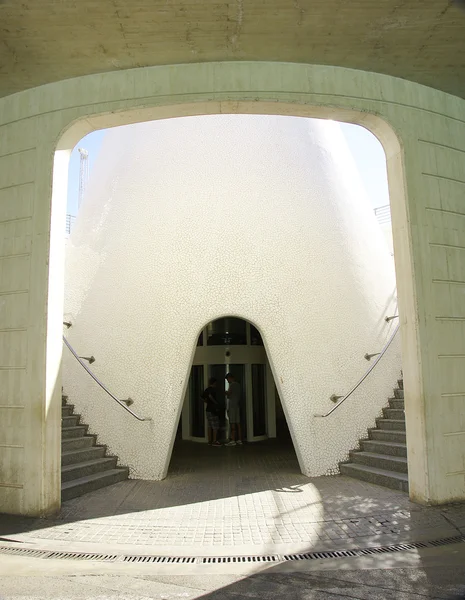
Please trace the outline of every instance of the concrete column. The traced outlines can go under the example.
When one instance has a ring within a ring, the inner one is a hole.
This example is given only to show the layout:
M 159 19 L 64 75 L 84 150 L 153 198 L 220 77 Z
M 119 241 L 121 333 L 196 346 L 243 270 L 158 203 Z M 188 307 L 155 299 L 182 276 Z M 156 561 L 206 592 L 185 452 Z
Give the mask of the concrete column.
M 61 359 L 61 328 L 56 327 L 61 323 L 62 285 L 59 274 L 63 258 L 63 228 L 65 207 L 57 204 L 57 214 L 53 215 L 51 238 L 50 203 L 42 201 L 50 196 L 53 146 L 45 148 L 38 146 L 15 152 L 2 159 L 0 199 L 0 234 L 2 254 L 0 258 L 0 349 L 0 511 L 39 517 L 55 511 L 60 507 L 60 462 L 61 380 L 59 371 Z M 27 146 L 28 140 L 23 138 L 19 143 Z M 53 279 L 49 278 L 49 269 L 53 269 Z M 67 166 L 61 172 L 67 174 Z
M 432 128 L 416 139 L 404 144 L 404 165 L 407 187 L 406 219 L 410 240 L 410 270 L 401 244 L 397 245 L 398 232 L 394 231 L 398 284 L 403 296 L 399 299 L 403 328 L 403 362 L 405 390 L 410 493 L 411 499 L 422 503 L 437 504 L 463 500 L 465 495 L 465 307 L 463 300 L 465 289 L 465 211 L 463 207 L 465 160 L 465 126 L 457 125 L 458 133 L 442 119 L 442 128 Z

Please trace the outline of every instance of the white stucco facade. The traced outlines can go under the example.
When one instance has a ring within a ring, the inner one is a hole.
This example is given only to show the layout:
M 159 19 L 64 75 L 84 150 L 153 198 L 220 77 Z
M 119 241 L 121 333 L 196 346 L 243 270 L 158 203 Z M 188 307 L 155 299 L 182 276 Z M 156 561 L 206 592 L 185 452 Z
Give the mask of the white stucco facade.
M 280 116 L 220 115 L 160 121 L 121 128 L 108 133 L 86 197 L 67 247 L 65 298 L 65 319 L 74 323 L 67 336 L 79 353 L 98 357 L 93 368 L 100 378 L 121 396 L 136 399 L 135 409 L 153 421 L 141 424 L 111 402 L 67 352 L 63 379 L 65 390 L 92 428 L 137 478 L 156 479 L 165 477 L 193 354 L 200 329 L 211 320 L 230 314 L 254 322 L 262 334 L 303 472 L 311 477 L 333 472 L 380 413 L 400 373 L 399 340 L 367 382 L 328 420 L 313 417 L 331 408 L 330 394 L 347 392 L 369 367 L 363 354 L 381 350 L 396 323 L 385 323 L 384 316 L 397 313 L 394 265 L 337 123 Z
M 462 299 L 465 276 L 462 257 L 465 231 L 463 196 L 465 160 L 465 100 L 404 80 L 363 71 L 318 65 L 256 62 L 227 62 L 142 68 L 69 79 L 0 99 L 0 200 L 1 277 L 0 428 L 0 505 L 2 512 L 38 515 L 56 511 L 60 504 L 60 446 L 62 331 L 64 275 L 64 235 L 68 160 L 71 148 L 85 135 L 95 129 L 176 116 L 227 113 L 277 114 L 327 118 L 362 124 L 378 136 L 386 152 L 392 215 L 404 378 L 410 497 L 417 502 L 439 504 L 465 498 L 465 371 L 462 367 L 465 314 Z

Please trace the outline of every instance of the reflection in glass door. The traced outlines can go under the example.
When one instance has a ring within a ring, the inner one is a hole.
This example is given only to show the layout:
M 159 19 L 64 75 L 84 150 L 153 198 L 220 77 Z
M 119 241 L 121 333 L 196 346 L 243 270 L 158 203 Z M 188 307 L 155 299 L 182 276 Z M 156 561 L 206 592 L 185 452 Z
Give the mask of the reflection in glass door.
M 241 397 L 240 412 L 242 435 L 243 439 L 247 439 L 247 409 L 246 409 L 248 400 L 247 395 L 247 385 L 245 373 L 246 369 L 244 364 L 228 364 L 227 367 L 228 372 L 232 374 L 241 387 Z
M 226 366 L 223 362 L 223 364 L 216 364 L 208 365 L 208 378 L 213 377 L 217 379 L 216 392 L 216 397 L 219 407 L 220 414 L 219 415 L 219 423 L 220 431 L 218 435 L 218 440 L 222 440 L 226 439 L 227 433 L 226 410 L 225 383 Z
M 190 436 L 197 438 L 205 438 L 205 428 L 204 403 L 201 398 L 204 388 L 204 371 L 203 366 L 195 365 L 192 368 L 189 383 L 190 416 Z
M 263 364 L 251 364 L 252 402 L 253 430 L 253 437 L 266 436 L 267 432 L 266 407 L 266 366 Z

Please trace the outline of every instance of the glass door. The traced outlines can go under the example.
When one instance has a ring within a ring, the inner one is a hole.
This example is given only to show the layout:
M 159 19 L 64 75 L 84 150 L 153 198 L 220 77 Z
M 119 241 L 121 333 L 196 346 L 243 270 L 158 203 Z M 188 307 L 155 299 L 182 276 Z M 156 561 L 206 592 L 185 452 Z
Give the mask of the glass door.
M 204 403 L 201 396 L 205 388 L 204 373 L 203 365 L 194 365 L 191 370 L 191 374 L 189 380 L 188 392 L 189 402 L 189 437 L 204 439 L 206 434 L 205 421 L 205 414 Z
M 228 384 L 225 380 L 226 373 L 230 371 L 242 388 L 241 409 L 241 418 L 242 438 L 250 442 L 276 437 L 275 390 L 273 377 L 267 358 L 262 338 L 259 332 L 253 325 L 235 317 L 226 317 L 208 324 L 199 336 L 182 412 L 182 438 L 186 440 L 207 441 L 207 429 L 204 403 L 201 397 L 203 391 L 207 386 L 209 377 L 213 377 L 217 379 L 216 394 L 220 409 L 220 425 L 219 440 L 225 440 L 229 435 L 229 425 L 226 412 L 227 399 L 225 393 Z
M 208 378 L 213 377 L 217 379 L 216 390 L 216 398 L 219 405 L 219 424 L 218 441 L 225 441 L 228 436 L 228 425 L 226 417 L 226 407 L 225 384 L 226 366 L 223 362 L 222 364 L 214 364 L 208 365 Z
M 266 392 L 266 365 L 262 364 L 251 364 L 251 376 L 252 390 L 251 397 L 253 424 L 252 428 L 253 438 L 267 436 L 267 421 Z
M 227 372 L 232 374 L 241 387 L 241 392 L 240 415 L 242 436 L 243 440 L 247 440 L 247 419 L 248 389 L 246 378 L 246 364 L 236 364 L 232 364 L 226 365 Z

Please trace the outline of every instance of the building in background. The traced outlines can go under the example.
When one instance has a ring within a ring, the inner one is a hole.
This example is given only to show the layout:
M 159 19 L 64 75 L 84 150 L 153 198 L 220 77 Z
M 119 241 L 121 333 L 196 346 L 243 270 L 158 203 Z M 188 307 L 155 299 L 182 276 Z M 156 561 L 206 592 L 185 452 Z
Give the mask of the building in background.
M 347 390 L 366 370 L 366 348 L 382 348 L 396 324 L 384 321 L 385 314 L 397 314 L 394 265 L 338 124 L 319 120 L 271 116 L 221 115 L 152 122 L 109 131 L 67 249 L 65 305 L 65 318 L 74 324 L 67 334 L 75 349 L 91 348 L 98 360 L 93 367 L 97 375 L 123 397 L 133 397 L 138 412 L 153 418 L 150 427 L 139 427 L 139 423 L 99 397 L 100 392 L 68 353 L 65 357 L 63 384 L 79 411 L 137 478 L 159 479 L 165 476 L 180 417 L 183 438 L 205 441 L 204 417 L 197 411 L 199 393 L 211 374 L 223 381 L 226 370 L 233 371 L 244 386 L 245 412 L 244 430 L 249 442 L 276 436 L 280 399 L 303 473 L 314 476 L 334 472 L 378 414 L 401 369 L 398 343 L 389 352 L 383 365 L 358 392 L 350 407 L 343 406 L 332 420 L 317 420 L 312 415 L 326 411 L 335 390 Z

